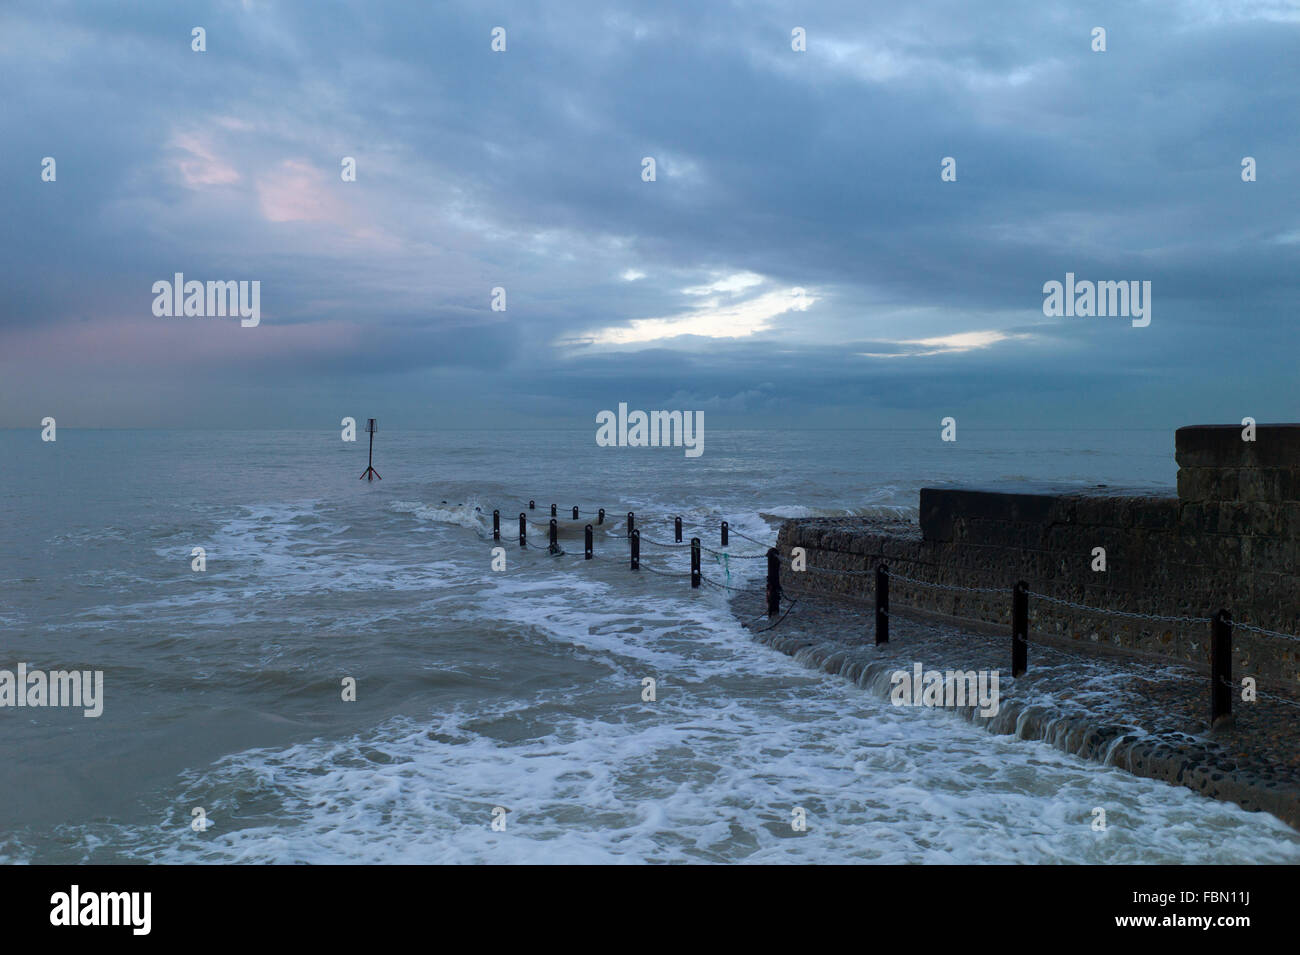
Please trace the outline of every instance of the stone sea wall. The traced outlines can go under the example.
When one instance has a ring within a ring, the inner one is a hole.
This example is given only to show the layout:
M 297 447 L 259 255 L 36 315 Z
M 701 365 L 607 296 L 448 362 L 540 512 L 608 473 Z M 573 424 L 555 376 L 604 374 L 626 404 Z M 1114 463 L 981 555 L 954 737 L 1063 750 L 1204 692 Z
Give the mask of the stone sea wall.
M 776 545 L 786 558 L 794 547 L 805 548 L 809 567 L 861 573 L 885 561 L 894 573 L 933 583 L 1000 590 L 993 594 L 932 589 L 891 577 L 891 603 L 971 623 L 1010 627 L 1012 585 L 1023 579 L 1033 592 L 1097 608 L 1163 616 L 1211 617 L 1219 608 L 1229 609 L 1235 622 L 1290 634 L 1300 633 L 1300 591 L 1297 587 L 1300 529 L 1300 425 L 1258 425 L 1253 441 L 1243 440 L 1242 426 L 1191 426 L 1176 431 L 1177 489 L 940 488 L 921 490 L 919 527 L 897 522 L 821 518 L 786 521 Z M 1169 660 L 1208 671 L 1209 624 L 1120 617 L 1029 598 L 1031 641 L 1078 645 Z M 1300 697 L 1300 642 L 1236 628 L 1233 637 L 1233 677 L 1254 676 L 1262 688 Z M 787 563 L 782 580 L 787 588 L 869 601 L 874 598 L 874 576 L 791 572 Z M 1105 570 L 1093 570 L 1097 547 L 1105 550 Z

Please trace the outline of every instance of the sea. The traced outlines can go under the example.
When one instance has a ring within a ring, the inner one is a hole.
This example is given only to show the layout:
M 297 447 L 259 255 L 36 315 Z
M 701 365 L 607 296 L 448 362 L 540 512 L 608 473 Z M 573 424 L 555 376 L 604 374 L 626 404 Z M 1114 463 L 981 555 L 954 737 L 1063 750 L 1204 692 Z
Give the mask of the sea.
M 0 707 L 0 859 L 9 863 L 1291 863 L 1300 861 L 1300 835 L 1276 819 L 1060 752 L 1043 743 L 993 735 L 942 710 L 900 707 L 754 642 L 718 586 L 689 587 L 689 553 L 673 544 L 673 518 L 715 550 L 726 519 L 733 558 L 708 560 L 706 577 L 735 587 L 760 585 L 765 552 L 785 517 L 887 515 L 915 519 L 920 487 L 954 485 L 1173 486 L 1172 431 L 962 431 L 953 443 L 930 431 L 709 431 L 700 458 L 676 448 L 598 448 L 593 431 L 379 431 L 373 449 L 380 480 L 366 482 L 367 434 L 347 443 L 338 428 L 309 431 L 60 430 L 47 442 L 36 428 L 0 432 L 0 669 L 102 671 L 102 715 L 71 707 Z M 629 570 L 626 513 L 644 535 L 642 572 Z M 551 504 L 565 529 L 556 554 L 546 546 Z M 593 522 L 594 559 L 573 531 Z M 519 513 L 526 513 L 529 546 L 518 545 Z M 1106 830 L 1092 828 L 1095 806 L 1107 808 Z M 500 511 L 501 542 L 492 541 L 492 511 Z

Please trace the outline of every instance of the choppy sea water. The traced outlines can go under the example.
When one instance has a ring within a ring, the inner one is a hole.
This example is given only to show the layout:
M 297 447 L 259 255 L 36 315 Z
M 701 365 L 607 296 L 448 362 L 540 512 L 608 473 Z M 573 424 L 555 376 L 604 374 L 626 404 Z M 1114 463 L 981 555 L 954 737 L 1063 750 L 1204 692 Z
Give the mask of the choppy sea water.
M 627 570 L 620 523 L 630 509 L 646 536 L 671 541 L 673 515 L 711 545 L 725 517 L 736 553 L 760 552 L 783 515 L 914 513 L 920 486 L 941 483 L 1173 484 L 1172 434 L 1161 432 L 964 432 L 956 445 L 939 443 L 936 432 L 708 432 L 704 456 L 688 460 L 679 449 L 596 448 L 592 432 L 380 432 L 375 455 L 382 482 L 360 483 L 367 447 L 321 432 L 60 432 L 51 445 L 36 430 L 0 432 L 5 520 L 0 531 L 0 666 L 103 669 L 106 707 L 98 720 L 74 710 L 0 709 L 0 853 L 7 862 L 235 861 L 256 862 L 1300 862 L 1300 836 L 1275 819 L 1063 754 L 1041 744 L 993 736 L 941 711 L 899 708 L 752 642 L 715 587 L 692 591 L 683 579 Z M 595 559 L 517 547 L 517 515 L 531 497 L 539 505 L 530 534 L 540 543 L 550 505 L 607 510 L 613 536 L 597 533 Z M 644 546 L 645 565 L 673 574 L 688 570 L 685 553 Z M 500 508 L 507 570 L 491 570 L 490 512 Z M 763 562 L 736 559 L 705 573 L 742 584 Z M 343 678 L 357 680 L 357 702 L 340 700 Z M 206 548 L 207 570 L 190 570 L 194 546 Z M 807 832 L 791 829 L 793 807 L 806 810 Z M 1095 806 L 1107 810 L 1107 831 L 1090 828 Z M 657 701 L 642 701 L 643 678 L 657 680 Z M 197 806 L 209 821 L 204 833 L 190 827 Z M 491 828 L 495 807 L 506 809 L 504 832 Z

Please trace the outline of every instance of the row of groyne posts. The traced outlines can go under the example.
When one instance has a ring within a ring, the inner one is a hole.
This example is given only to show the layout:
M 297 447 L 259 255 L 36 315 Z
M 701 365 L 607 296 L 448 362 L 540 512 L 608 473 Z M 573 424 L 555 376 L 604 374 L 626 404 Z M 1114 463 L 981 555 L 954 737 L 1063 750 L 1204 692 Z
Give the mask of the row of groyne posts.
M 1212 617 L 1170 616 L 1095 608 L 1031 591 L 1023 579 L 1010 588 L 1011 616 L 1011 676 L 1020 677 L 1028 669 L 1029 602 L 1031 597 L 1080 611 L 1166 623 L 1209 625 L 1210 687 L 1210 724 L 1231 716 L 1234 687 L 1232 679 L 1232 647 L 1234 624 L 1230 611 L 1222 607 Z M 724 558 L 753 559 L 766 557 L 767 567 L 765 588 L 766 614 L 771 623 L 766 629 L 772 629 L 784 619 L 780 609 L 783 599 L 788 602 L 786 615 L 795 603 L 786 596 L 781 577 L 782 558 L 777 548 L 768 546 L 765 554 L 733 554 L 706 549 L 698 536 L 690 539 L 690 574 L 657 574 L 690 578 L 691 588 L 699 588 L 703 582 L 728 591 L 756 593 L 760 591 L 711 580 L 703 575 L 701 555 L 705 551 Z M 982 588 L 932 583 L 893 572 L 884 561 L 873 570 L 838 570 L 808 566 L 792 573 L 810 572 L 856 577 L 875 575 L 874 636 L 876 646 L 890 642 L 890 582 L 892 577 L 912 585 L 940 590 L 1007 595 L 1006 588 Z M 642 533 L 636 526 L 635 512 L 626 513 L 624 537 L 630 548 L 629 568 L 633 571 L 642 570 L 641 553 Z M 595 511 L 596 523 L 584 525 L 584 560 L 594 559 L 594 530 L 605 523 L 606 509 Z M 556 555 L 564 553 L 559 547 L 557 505 L 551 504 L 548 551 Z M 674 518 L 674 543 L 646 540 L 660 547 L 684 547 L 682 517 Z M 1298 641 L 1300 637 L 1239 623 L 1243 630 Z M 519 546 L 529 547 L 527 535 L 528 512 L 519 512 Z M 720 546 L 728 548 L 731 528 L 725 519 L 719 525 Z M 493 510 L 493 541 L 501 541 L 500 510 Z M 1293 702 L 1257 691 L 1259 696 L 1294 706 Z M 580 509 L 574 506 L 571 513 L 574 521 L 580 520 Z M 763 543 L 736 531 L 738 535 L 762 547 Z M 529 500 L 529 510 L 536 510 L 535 500 Z

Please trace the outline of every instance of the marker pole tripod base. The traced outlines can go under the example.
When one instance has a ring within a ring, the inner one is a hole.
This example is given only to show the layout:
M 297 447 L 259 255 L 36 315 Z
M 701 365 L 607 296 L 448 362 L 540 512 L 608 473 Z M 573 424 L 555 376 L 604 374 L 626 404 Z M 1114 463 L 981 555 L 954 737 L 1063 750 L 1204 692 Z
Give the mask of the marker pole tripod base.
M 369 436 L 368 466 L 365 472 L 361 475 L 361 479 L 368 479 L 372 481 L 377 478 L 381 480 L 383 479 L 373 467 L 373 453 L 374 435 L 377 430 L 377 421 L 373 418 L 369 418 L 365 429 Z

